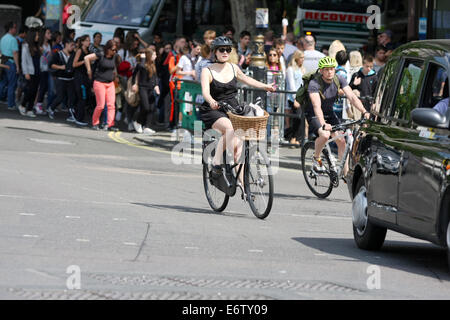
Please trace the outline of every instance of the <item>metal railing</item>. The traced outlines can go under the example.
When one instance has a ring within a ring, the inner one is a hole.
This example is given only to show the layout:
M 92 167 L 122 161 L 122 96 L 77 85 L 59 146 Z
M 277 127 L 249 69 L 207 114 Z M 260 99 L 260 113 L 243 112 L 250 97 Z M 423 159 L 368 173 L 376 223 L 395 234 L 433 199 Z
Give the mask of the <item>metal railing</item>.
M 269 113 L 270 117 L 268 123 L 268 134 L 267 139 L 268 143 L 272 139 L 271 134 L 274 133 L 280 144 L 288 144 L 284 136 L 285 128 L 285 118 L 299 119 L 304 122 L 304 118 L 303 114 L 286 113 L 287 95 L 296 94 L 296 91 L 278 90 L 269 93 L 264 90 L 246 86 L 238 85 L 238 93 L 237 98 L 240 104 L 247 103 L 247 104 L 255 102 L 257 96 L 263 97 L 264 105 L 264 109 Z M 183 114 L 183 128 L 192 131 L 193 129 L 193 121 L 200 121 L 198 106 L 203 105 L 203 99 L 199 99 L 197 95 L 201 94 L 201 86 L 199 82 L 190 80 L 175 79 L 175 103 L 179 105 L 177 109 Z M 285 88 L 285 80 L 281 73 L 275 73 L 270 71 L 266 75 L 266 83 L 275 83 L 278 88 Z M 193 99 L 189 100 L 185 99 L 186 91 L 183 85 L 184 84 L 191 88 L 198 86 L 191 95 Z M 186 105 L 195 105 L 191 114 L 185 113 Z M 178 82 L 181 82 L 181 90 L 178 90 Z M 251 72 L 246 73 L 251 77 Z M 191 118 L 186 121 L 186 117 Z M 302 134 L 302 139 L 304 138 L 304 134 Z

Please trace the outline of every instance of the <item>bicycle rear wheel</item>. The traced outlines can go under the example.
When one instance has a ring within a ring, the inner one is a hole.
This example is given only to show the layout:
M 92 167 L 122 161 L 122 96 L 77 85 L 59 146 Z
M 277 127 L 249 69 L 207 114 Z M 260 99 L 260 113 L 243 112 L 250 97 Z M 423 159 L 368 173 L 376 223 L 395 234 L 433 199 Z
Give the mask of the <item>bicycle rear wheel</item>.
M 212 184 L 210 173 L 212 169 L 212 162 L 214 155 L 214 149 L 211 154 L 203 157 L 203 181 L 205 193 L 206 197 L 211 208 L 216 212 L 223 212 L 227 206 L 229 201 L 229 196 L 227 195 Z
M 313 194 L 322 199 L 327 197 L 331 194 L 333 187 L 333 182 L 331 168 L 331 162 L 327 153 L 323 149 L 321 155 L 323 164 L 326 169 L 326 171 L 322 173 L 315 172 L 313 169 L 313 164 L 312 162 L 315 151 L 315 141 L 309 141 L 303 146 L 301 156 L 301 160 L 303 175 L 307 184 L 307 185 Z
M 245 190 L 250 207 L 255 216 L 260 219 L 265 219 L 269 214 L 272 209 L 274 188 L 273 183 L 273 175 L 269 159 L 266 153 L 256 147 L 252 147 L 249 151 L 249 158 L 245 166 L 244 182 L 245 186 Z

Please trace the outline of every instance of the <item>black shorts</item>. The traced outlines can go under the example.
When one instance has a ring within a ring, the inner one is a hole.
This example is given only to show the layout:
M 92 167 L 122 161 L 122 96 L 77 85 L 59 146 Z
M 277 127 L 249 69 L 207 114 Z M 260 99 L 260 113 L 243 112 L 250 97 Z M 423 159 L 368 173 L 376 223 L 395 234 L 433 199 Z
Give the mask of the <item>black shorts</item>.
M 202 105 L 200 108 L 200 120 L 202 120 L 205 125 L 205 130 L 211 129 L 214 123 L 221 118 L 228 118 L 228 116 L 225 112 L 218 110 L 214 110 L 209 107 L 209 105 Z
M 321 126 L 320 122 L 314 113 L 312 117 L 311 114 L 306 113 L 305 116 L 309 126 L 309 134 L 313 133 L 317 136 L 319 136 L 318 131 L 322 126 Z M 324 113 L 324 116 L 325 122 L 333 126 L 337 125 L 341 123 L 339 119 L 336 114 L 333 112 L 331 113 Z

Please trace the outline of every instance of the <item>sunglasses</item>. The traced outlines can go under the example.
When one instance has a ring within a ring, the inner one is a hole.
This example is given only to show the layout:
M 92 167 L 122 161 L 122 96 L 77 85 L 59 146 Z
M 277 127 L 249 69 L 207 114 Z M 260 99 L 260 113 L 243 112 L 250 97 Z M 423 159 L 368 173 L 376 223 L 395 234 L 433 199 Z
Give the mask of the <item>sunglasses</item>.
M 218 51 L 221 53 L 226 53 L 224 52 L 230 53 L 232 52 L 232 48 L 230 47 L 221 47 L 223 48 L 219 48 Z

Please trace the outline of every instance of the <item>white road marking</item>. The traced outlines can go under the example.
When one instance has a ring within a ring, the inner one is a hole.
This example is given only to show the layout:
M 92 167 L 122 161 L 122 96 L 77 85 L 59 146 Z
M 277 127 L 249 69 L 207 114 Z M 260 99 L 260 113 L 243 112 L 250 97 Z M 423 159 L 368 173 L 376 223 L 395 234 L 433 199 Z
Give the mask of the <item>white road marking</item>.
M 76 239 L 77 242 L 90 242 L 90 240 L 88 239 Z
M 185 249 L 192 250 L 197 250 L 200 248 L 196 247 L 185 247 Z
M 65 218 L 70 219 L 79 219 L 82 217 L 78 216 L 65 216 Z
M 127 219 L 125 218 L 114 218 L 113 221 L 127 221 Z
M 316 215 L 306 215 L 292 214 L 290 215 L 294 217 L 311 218 L 316 218 L 327 219 L 344 220 L 350 220 L 353 218 L 349 217 L 342 217 L 334 216 Z
M 50 198 L 40 197 L 24 196 L 20 195 L 4 194 L 0 194 L 0 198 L 24 199 L 28 200 L 43 201 L 65 202 L 70 203 L 84 203 L 89 204 L 106 205 L 117 206 L 115 205 L 125 206 L 129 206 L 129 202 L 109 202 L 93 201 L 89 201 L 78 199 L 68 199 Z
M 33 138 L 28 138 L 28 140 L 39 143 L 43 144 L 47 144 L 64 145 L 75 145 L 75 143 L 66 141 L 58 140 L 39 139 Z
M 129 246 L 138 246 L 138 244 L 133 242 L 125 242 L 122 244 Z
M 36 216 L 36 214 L 32 213 L 19 213 L 19 215 L 24 216 Z
M 39 238 L 39 236 L 37 235 L 23 235 L 24 238 Z
M 53 279 L 59 280 L 61 279 L 55 276 L 50 275 L 46 273 L 38 271 L 39 270 L 31 269 L 25 269 L 25 271 L 39 275 L 43 277 Z
M 262 253 L 263 251 L 264 250 L 252 249 L 250 250 L 248 250 L 248 252 L 255 253 Z

